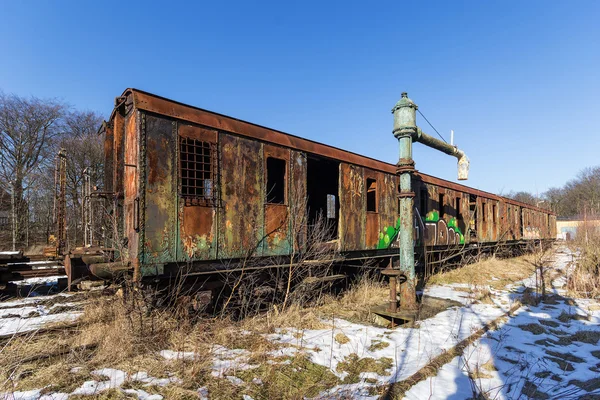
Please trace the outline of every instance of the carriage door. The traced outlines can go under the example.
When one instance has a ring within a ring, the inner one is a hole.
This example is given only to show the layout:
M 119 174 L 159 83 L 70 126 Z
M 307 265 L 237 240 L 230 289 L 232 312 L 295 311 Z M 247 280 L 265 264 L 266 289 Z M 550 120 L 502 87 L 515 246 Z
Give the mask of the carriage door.
M 366 171 L 365 176 L 366 204 L 366 248 L 374 248 L 377 244 L 379 237 L 379 207 L 378 184 L 377 175 Z
M 265 191 L 264 195 L 265 209 L 265 238 L 263 250 L 265 255 L 285 255 L 291 253 L 293 239 L 290 235 L 290 223 L 294 223 L 299 226 L 302 222 L 300 215 L 292 215 L 292 218 L 297 217 L 292 221 L 288 218 L 290 204 L 297 205 L 302 199 L 290 199 L 289 182 L 289 169 L 290 151 L 287 149 L 269 145 L 264 145 L 264 173 Z M 299 229 L 302 227 L 298 226 L 292 229 Z

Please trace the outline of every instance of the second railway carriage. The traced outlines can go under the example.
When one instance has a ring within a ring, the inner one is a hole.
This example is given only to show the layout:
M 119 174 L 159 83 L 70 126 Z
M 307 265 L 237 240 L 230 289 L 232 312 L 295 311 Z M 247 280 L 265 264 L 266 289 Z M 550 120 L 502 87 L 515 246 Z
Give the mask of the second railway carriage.
M 397 253 L 396 238 L 399 229 L 398 184 L 395 165 L 174 101 L 135 89 L 128 89 L 116 99 L 114 111 L 101 130 L 105 137 L 105 178 L 103 191 L 95 194 L 103 196 L 115 225 L 113 236 L 119 236 L 117 256 L 140 277 L 172 275 L 183 263 L 194 271 L 207 271 L 228 260 L 240 259 L 249 255 L 267 257 L 292 255 L 301 247 L 311 228 L 320 217 L 326 222 L 327 232 L 322 242 L 342 252 L 346 260 L 368 257 L 386 257 Z M 412 176 L 415 195 L 415 242 L 417 250 L 424 247 L 483 245 L 500 242 L 517 245 L 526 241 L 555 238 L 555 215 L 547 210 L 417 172 Z M 302 214 L 308 219 L 300 226 L 296 220 Z

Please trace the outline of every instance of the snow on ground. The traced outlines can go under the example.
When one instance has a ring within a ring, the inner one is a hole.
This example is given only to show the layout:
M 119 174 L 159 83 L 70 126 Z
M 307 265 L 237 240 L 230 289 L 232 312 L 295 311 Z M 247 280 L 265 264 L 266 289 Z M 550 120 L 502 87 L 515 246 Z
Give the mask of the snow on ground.
M 10 301 L 0 302 L 0 337 L 20 333 L 34 331 L 44 327 L 49 324 L 60 322 L 70 322 L 74 321 L 81 315 L 81 311 L 69 311 L 53 312 L 59 308 L 68 307 L 74 308 L 78 305 L 68 301 L 71 295 L 67 294 L 59 294 L 59 295 L 40 297 L 26 298 Z M 42 303 L 53 299 L 57 300 L 52 306 L 45 306 Z
M 490 398 L 506 399 L 534 397 L 541 391 L 550 398 L 577 398 L 590 393 L 582 388 L 582 383 L 600 377 L 600 350 L 596 345 L 600 339 L 600 307 L 596 301 L 562 298 L 566 278 L 560 277 L 553 281 L 552 293 L 556 294 L 554 301 L 520 307 L 495 331 L 490 331 L 465 349 L 463 354 L 440 368 L 435 375 L 413 386 L 405 395 L 405 399 L 468 399 L 481 392 Z M 452 307 L 428 319 L 418 322 L 414 328 L 399 328 L 394 330 L 359 324 L 336 318 L 325 322 L 333 327 L 325 329 L 279 329 L 265 337 L 280 346 L 270 353 L 273 363 L 285 363 L 282 357 L 304 354 L 313 362 L 329 369 L 342 380 L 349 375 L 340 364 L 352 357 L 388 360 L 390 368 L 377 372 L 362 372 L 360 383 L 342 384 L 320 394 L 320 398 L 378 398 L 371 389 L 407 379 L 426 365 L 434 358 L 470 336 L 485 325 L 504 316 L 526 292 L 526 288 L 536 286 L 534 276 L 500 290 L 484 287 L 491 292 L 489 305 L 480 303 L 467 290 L 469 285 L 453 285 L 433 286 L 426 289 L 426 294 L 458 301 L 463 307 Z M 252 353 L 243 349 L 230 349 L 216 345 L 212 350 L 213 359 L 211 374 L 216 378 L 229 380 L 234 385 L 245 385 L 235 372 L 259 367 L 248 363 Z M 87 381 L 71 394 L 89 394 L 112 388 L 119 388 L 128 380 L 161 385 L 178 382 L 175 376 L 165 379 L 152 378 L 143 372 L 129 376 L 123 371 L 108 368 L 92 372 L 103 379 Z M 571 271 L 573 255 L 566 249 L 559 249 L 550 266 L 566 275 Z M 196 353 L 165 350 L 159 354 L 167 360 L 196 359 Z M 38 310 L 35 303 L 23 301 L 18 315 L 27 315 Z M 121 389 L 141 399 L 161 399 L 142 390 Z M 45 399 L 37 391 L 15 394 L 15 399 Z M 197 389 L 199 398 L 211 398 L 205 387 Z M 0 304 L 0 314 L 8 311 Z M 341 333 L 344 340 L 337 339 Z
M 53 285 L 58 283 L 58 279 L 67 277 L 64 275 L 54 275 L 56 276 L 38 277 L 26 278 L 26 279 L 10 282 L 18 286 L 37 285 Z
M 67 298 L 73 296 L 72 294 L 68 293 L 63 293 L 49 296 L 44 296 L 43 298 L 35 297 L 31 297 L 21 298 L 14 300 L 4 301 L 0 301 L 0 309 L 13 308 L 20 307 L 26 305 L 39 303 L 43 301 L 52 300 L 59 298 Z
M 406 394 L 405 399 L 466 399 L 473 398 L 474 393 L 484 393 L 488 398 L 501 399 L 526 398 L 541 398 L 572 399 L 581 398 L 585 395 L 600 395 L 600 348 L 596 345 L 600 339 L 600 308 L 597 301 L 578 299 L 572 300 L 558 297 L 553 301 L 522 307 L 503 325 L 497 331 L 490 331 L 466 349 L 461 357 L 457 357 L 438 371 L 437 375 L 415 385 Z M 571 263 L 572 255 L 565 249 L 561 249 L 555 255 L 551 268 L 568 274 L 573 267 Z M 554 280 L 551 292 L 564 296 L 565 276 Z
M 86 381 L 79 387 L 70 393 L 63 393 L 55 392 L 42 395 L 41 393 L 43 389 L 9 393 L 0 393 L 0 399 L 5 400 L 51 400 L 66 399 L 72 395 L 81 395 L 88 396 L 97 395 L 102 392 L 111 389 L 119 389 L 124 393 L 135 396 L 140 400 L 162 400 L 163 396 L 156 394 L 150 394 L 144 390 L 140 389 L 125 389 L 121 387 L 126 383 L 140 382 L 143 387 L 158 386 L 162 387 L 174 383 L 182 383 L 179 379 L 173 375 L 168 378 L 157 378 L 149 376 L 146 372 L 142 371 L 130 375 L 123 371 L 111 368 L 104 368 L 90 372 L 93 376 L 97 376 L 99 380 L 90 380 Z M 75 373 L 79 371 L 71 371 Z

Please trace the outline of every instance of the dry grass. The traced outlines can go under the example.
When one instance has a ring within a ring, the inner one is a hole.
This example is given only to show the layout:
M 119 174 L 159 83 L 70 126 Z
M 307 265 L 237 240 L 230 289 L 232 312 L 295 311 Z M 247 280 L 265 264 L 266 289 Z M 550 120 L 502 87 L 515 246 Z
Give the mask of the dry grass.
M 340 332 L 341 333 L 337 333 L 334 338 L 337 343 L 342 344 L 346 344 L 350 342 L 350 339 L 344 334 Z
M 449 271 L 440 273 L 432 276 L 427 283 L 431 284 L 468 284 L 481 287 L 484 286 L 489 286 L 495 289 L 502 289 L 507 285 L 531 276 L 535 271 L 534 261 L 536 260 L 534 255 L 527 255 L 508 259 L 500 259 L 495 257 L 491 257 L 483 261 L 471 264 Z
M 571 246 L 573 251 L 580 251 L 580 256 L 576 260 L 576 268 L 569 277 L 567 287 L 573 297 L 600 298 L 600 231 L 590 231 L 587 238 L 583 235 L 575 242 Z
M 323 300 L 323 304 L 316 308 L 316 312 L 323 317 L 330 318 L 334 317 L 339 318 L 343 318 L 353 322 L 372 323 L 371 307 L 387 303 L 389 296 L 389 286 L 385 283 L 364 277 L 358 281 L 339 297 L 333 297 L 329 296 Z
M 360 374 L 366 372 L 373 372 L 379 375 L 385 375 L 388 370 L 393 366 L 393 361 L 391 358 L 383 357 L 379 359 L 375 359 L 370 357 L 360 358 L 356 353 L 352 353 L 337 365 L 337 372 L 346 372 L 347 374 L 342 382 L 347 384 L 360 382 Z
M 298 347 L 302 346 L 301 329 L 326 329 L 333 326 L 327 322 L 339 317 L 365 322 L 370 321 L 370 308 L 385 301 L 388 294 L 386 285 L 363 278 L 340 296 L 324 296 L 316 307 L 305 307 L 292 303 L 282 311 L 279 306 L 274 306 L 267 312 L 237 321 L 224 317 L 218 318 L 190 319 L 178 309 L 154 309 L 146 293 L 140 290 L 130 290 L 125 298 L 113 295 L 89 300 L 75 330 L 12 340 L 0 353 L 0 391 L 25 390 L 46 387 L 45 391 L 71 392 L 85 381 L 103 379 L 90 373 L 94 370 L 107 367 L 120 369 L 130 374 L 143 371 L 156 378 L 164 378 L 174 372 L 184 383 L 160 388 L 156 387 L 143 389 L 149 392 L 162 394 L 166 398 L 197 398 L 196 389 L 205 385 L 213 398 L 233 398 L 241 396 L 240 389 L 225 379 L 216 379 L 211 376 L 212 355 L 211 350 L 216 344 L 232 349 L 246 349 L 249 353 L 248 364 L 259 364 L 259 368 L 239 372 L 242 379 L 260 378 L 262 385 L 248 384 L 246 392 L 261 398 L 300 398 L 316 396 L 319 392 L 340 383 L 338 378 L 326 368 L 316 365 L 301 355 L 289 359 L 290 364 L 283 364 L 268 354 L 279 346 L 266 339 L 264 334 L 274 333 L 277 328 L 299 329 Z M 166 360 L 158 354 L 165 349 L 194 352 L 197 356 L 194 360 Z M 120 390 L 104 391 L 99 398 L 111 399 L 127 398 Z M 340 333 L 335 339 L 342 345 L 350 340 Z M 83 367 L 76 374 L 69 371 L 74 367 Z M 43 359 L 36 358 L 41 354 L 49 355 Z M 362 369 L 364 362 L 356 361 Z
M 525 331 L 531 332 L 535 335 L 546 333 L 546 331 L 544 327 L 536 323 L 528 323 L 530 324 L 526 324 L 518 325 L 519 328 Z

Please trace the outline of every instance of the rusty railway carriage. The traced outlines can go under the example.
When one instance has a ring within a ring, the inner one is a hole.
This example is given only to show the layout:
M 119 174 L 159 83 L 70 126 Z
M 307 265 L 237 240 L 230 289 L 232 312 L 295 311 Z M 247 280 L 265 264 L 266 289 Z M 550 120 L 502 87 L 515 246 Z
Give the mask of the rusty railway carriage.
M 291 214 L 297 213 L 299 204 L 308 210 L 308 220 L 313 223 L 320 214 L 329 221 L 328 242 L 344 255 L 346 262 L 368 258 L 387 258 L 398 253 L 396 238 L 399 229 L 398 190 L 399 179 L 394 165 L 250 123 L 180 103 L 135 89 L 127 89 L 115 102 L 115 109 L 101 130 L 105 137 L 105 180 L 102 195 L 106 198 L 123 240 L 122 258 L 137 277 L 166 276 L 176 273 L 182 264 L 194 272 L 207 274 L 248 255 L 290 257 L 301 244 L 294 232 Z M 416 251 L 461 246 L 483 246 L 500 242 L 513 245 L 555 238 L 555 216 L 552 212 L 417 172 L 413 175 Z M 93 274 L 104 276 L 118 263 L 95 263 L 72 254 L 65 260 L 70 279 L 87 275 L 88 267 Z

